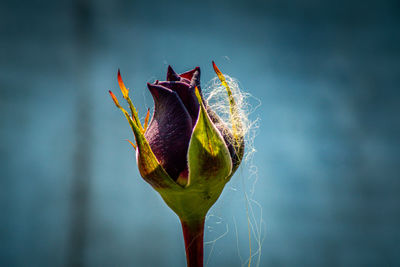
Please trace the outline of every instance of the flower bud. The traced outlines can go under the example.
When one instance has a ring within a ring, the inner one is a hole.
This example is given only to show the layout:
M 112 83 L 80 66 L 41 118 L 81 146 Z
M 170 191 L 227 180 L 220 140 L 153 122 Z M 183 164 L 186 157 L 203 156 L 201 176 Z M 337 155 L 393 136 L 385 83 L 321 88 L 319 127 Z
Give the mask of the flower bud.
M 142 127 L 136 111 L 128 95 L 129 91 L 125 86 L 118 71 L 118 81 L 124 97 L 128 102 L 131 111 L 131 115 L 121 107 L 114 95 L 110 92 L 117 107 L 121 109 L 129 122 L 135 135 L 137 164 L 141 175 L 154 189 L 158 191 L 168 205 L 175 211 L 182 221 L 190 221 L 202 219 L 218 198 L 224 187 L 238 167 L 243 157 L 244 149 L 244 138 L 242 134 L 240 117 L 231 91 L 222 74 L 213 62 L 214 69 L 226 89 L 230 105 L 232 124 L 232 129 L 228 128 L 211 108 L 203 98 L 200 86 L 200 67 L 178 75 L 169 65 L 165 81 L 157 81 L 147 86 L 154 99 L 154 112 L 151 120 L 148 125 L 149 112 Z

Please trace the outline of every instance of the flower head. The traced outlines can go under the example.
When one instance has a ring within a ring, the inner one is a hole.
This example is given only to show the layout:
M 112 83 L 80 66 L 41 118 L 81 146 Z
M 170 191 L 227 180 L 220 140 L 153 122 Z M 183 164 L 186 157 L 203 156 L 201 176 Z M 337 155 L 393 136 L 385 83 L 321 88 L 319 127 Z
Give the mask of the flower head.
M 137 164 L 142 177 L 158 191 L 165 201 L 177 214 L 184 221 L 197 220 L 204 217 L 209 209 L 219 197 L 225 185 L 238 167 L 243 157 L 244 149 L 244 139 L 241 129 L 241 123 L 234 97 L 223 75 L 213 62 L 214 69 L 222 83 L 226 88 L 229 101 L 232 124 L 232 129 L 228 128 L 211 108 L 203 98 L 200 85 L 200 67 L 178 75 L 169 65 L 166 80 L 147 84 L 148 88 L 154 99 L 154 113 L 149 124 L 149 110 L 143 126 L 142 126 L 135 108 L 129 96 L 129 91 L 125 86 L 118 71 L 118 80 L 123 96 L 128 102 L 130 109 L 130 114 L 122 108 L 114 94 L 109 91 L 117 107 L 121 109 L 129 122 L 135 136 L 136 144 L 131 144 L 136 148 Z

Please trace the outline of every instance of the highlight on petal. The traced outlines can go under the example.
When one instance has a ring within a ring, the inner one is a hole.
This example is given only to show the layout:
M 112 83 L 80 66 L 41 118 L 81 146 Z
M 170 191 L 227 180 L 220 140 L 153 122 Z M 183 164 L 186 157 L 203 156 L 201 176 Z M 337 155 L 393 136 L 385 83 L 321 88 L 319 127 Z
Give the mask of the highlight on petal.
M 118 68 L 118 80 L 119 86 L 123 95 L 123 96 L 125 99 L 128 98 L 129 91 L 124 84 L 124 83 L 121 76 L 120 71 Z
M 190 72 L 190 86 L 193 87 L 193 88 L 197 86 L 201 96 L 200 79 L 200 68 L 198 67 L 196 67 L 193 72 Z M 183 73 L 182 75 L 184 75 Z

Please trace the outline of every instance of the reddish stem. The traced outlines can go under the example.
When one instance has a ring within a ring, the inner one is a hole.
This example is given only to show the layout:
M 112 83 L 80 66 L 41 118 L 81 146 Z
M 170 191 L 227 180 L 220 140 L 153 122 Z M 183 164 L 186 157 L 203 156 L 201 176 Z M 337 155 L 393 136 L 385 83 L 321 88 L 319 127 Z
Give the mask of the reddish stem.
M 185 243 L 185 247 L 187 262 L 187 267 L 203 267 L 203 247 L 204 225 L 204 218 L 196 221 L 192 221 L 186 222 L 182 220 L 181 221 L 183 232 Z

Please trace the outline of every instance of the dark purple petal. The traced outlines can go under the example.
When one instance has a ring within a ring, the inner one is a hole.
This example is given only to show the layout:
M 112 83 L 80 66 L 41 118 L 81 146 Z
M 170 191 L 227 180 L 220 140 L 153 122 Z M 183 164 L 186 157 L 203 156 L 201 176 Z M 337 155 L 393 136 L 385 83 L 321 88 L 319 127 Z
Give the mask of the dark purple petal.
M 180 81 L 189 85 L 191 84 L 191 82 L 192 78 L 197 70 L 198 74 L 198 80 L 199 82 L 200 72 L 200 68 L 198 67 L 190 71 L 186 72 L 182 74 L 178 74 L 174 71 L 170 65 L 169 64 L 167 71 L 167 81 Z
M 178 75 L 181 77 L 189 80 L 192 80 L 192 78 L 196 71 L 198 71 L 199 74 L 198 75 L 200 74 L 200 69 L 200 68 L 198 67 L 194 68 L 194 69 Z
M 194 88 L 196 86 L 200 89 L 200 68 L 198 67 L 194 68 L 194 69 L 184 73 L 178 75 L 181 77 L 181 81 L 182 81 L 189 84 L 190 86 Z
M 190 85 L 190 80 L 184 78 L 180 78 L 180 81 L 188 85 Z
M 192 132 L 192 120 L 188 112 L 177 93 L 163 86 L 152 84 L 148 84 L 148 87 L 153 97 L 155 105 L 154 113 L 153 117 L 145 134 L 145 138 L 147 139 L 154 154 L 171 178 L 175 180 L 178 178 L 179 174 L 187 168 L 187 151 Z
M 203 102 L 204 104 L 204 99 L 202 95 L 202 92 L 200 84 L 200 69 L 201 68 L 197 67 L 196 68 L 192 70 L 179 75 L 181 78 L 186 79 L 190 79 L 190 84 L 189 82 L 190 87 L 194 92 L 195 88 L 196 87 L 197 87 L 201 96 L 202 96 Z
M 193 127 L 196 122 L 198 114 L 199 108 L 199 104 L 197 99 L 195 95 L 195 92 L 194 87 L 192 87 L 185 83 L 181 82 L 159 82 L 159 85 L 163 86 L 176 92 L 188 111 L 192 119 L 192 123 Z
M 166 80 L 169 81 L 180 81 L 181 78 L 180 77 L 172 68 L 169 64 L 167 71 L 167 75 Z

